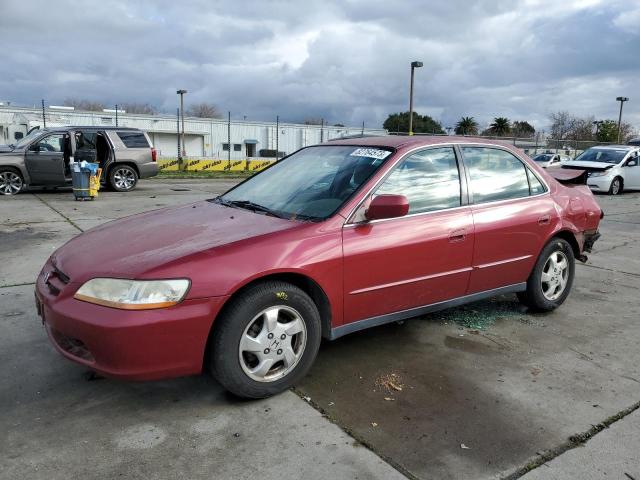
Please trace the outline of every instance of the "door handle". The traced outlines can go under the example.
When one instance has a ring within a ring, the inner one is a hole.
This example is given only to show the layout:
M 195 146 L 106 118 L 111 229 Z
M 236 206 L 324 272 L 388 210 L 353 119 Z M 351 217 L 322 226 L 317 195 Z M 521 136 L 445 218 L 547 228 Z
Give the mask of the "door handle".
M 550 222 L 550 215 L 542 215 L 538 220 L 538 224 L 542 226 L 543 225 L 548 225 Z
M 466 230 L 464 229 L 459 229 L 457 230 L 451 231 L 449 235 L 449 242 L 452 243 L 464 241 L 466 238 Z

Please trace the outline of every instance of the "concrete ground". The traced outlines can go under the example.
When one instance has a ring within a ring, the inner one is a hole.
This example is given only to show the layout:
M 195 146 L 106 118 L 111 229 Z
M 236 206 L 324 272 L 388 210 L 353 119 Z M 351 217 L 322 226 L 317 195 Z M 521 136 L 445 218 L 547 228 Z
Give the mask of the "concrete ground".
M 385 478 L 457 478 L 584 478 L 640 479 L 640 419 L 635 409 L 640 403 L 640 332 L 639 313 L 640 261 L 633 247 L 640 239 L 640 194 L 632 193 L 616 198 L 597 196 L 607 215 L 601 226 L 603 235 L 587 265 L 579 265 L 572 295 L 561 309 L 546 315 L 529 315 L 511 295 L 352 335 L 323 345 L 311 374 L 293 391 L 259 402 L 242 402 L 229 396 L 207 376 L 141 384 L 86 379 L 84 369 L 63 359 L 50 347 L 33 306 L 33 280 L 48 255 L 65 241 L 85 229 L 128 214 L 208 198 L 233 184 L 219 180 L 151 180 L 129 194 L 103 193 L 96 202 L 74 202 L 70 192 L 38 192 L 0 199 L 0 426 L 0 478 L 103 478 L 107 477 L 188 478 Z

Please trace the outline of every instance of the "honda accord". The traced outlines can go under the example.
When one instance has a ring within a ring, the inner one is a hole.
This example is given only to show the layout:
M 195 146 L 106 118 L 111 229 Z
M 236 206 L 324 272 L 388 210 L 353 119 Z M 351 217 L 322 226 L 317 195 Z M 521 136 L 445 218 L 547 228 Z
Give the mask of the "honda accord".
M 575 272 L 574 259 L 584 260 L 597 237 L 602 212 L 586 185 L 562 184 L 512 145 L 470 138 L 390 136 L 342 140 L 303 148 L 215 198 L 188 205 L 142 213 L 99 226 L 78 236 L 51 254 L 36 281 L 36 304 L 51 341 L 62 355 L 105 376 L 143 381 L 209 372 L 226 388 L 239 396 L 261 399 L 293 386 L 313 364 L 322 338 L 332 340 L 353 332 L 501 294 L 515 293 L 531 310 L 550 311 L 560 306 L 570 293 Z

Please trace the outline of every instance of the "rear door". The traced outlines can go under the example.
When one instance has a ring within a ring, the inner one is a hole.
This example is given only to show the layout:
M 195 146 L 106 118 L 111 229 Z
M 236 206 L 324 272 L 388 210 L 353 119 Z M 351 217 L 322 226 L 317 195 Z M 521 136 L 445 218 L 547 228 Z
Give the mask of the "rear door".
M 453 146 L 427 149 L 411 154 L 398 163 L 373 194 L 403 194 L 409 199 L 409 212 L 407 216 L 389 219 L 348 223 L 343 230 L 345 319 L 347 323 L 422 306 L 464 295 L 469 278 L 473 249 L 473 227 L 471 211 L 466 201 L 466 192 L 461 187 L 459 167 Z M 356 213 L 356 219 L 364 210 L 366 202 Z
M 75 148 L 75 153 L 74 157 L 76 162 L 86 161 L 94 164 L 97 160 L 97 151 L 96 146 L 97 132 L 89 130 L 76 130 L 72 132 L 74 138 Z
M 65 181 L 64 165 L 65 163 L 65 149 L 69 149 L 68 142 L 68 134 L 64 133 L 52 133 L 31 144 L 25 155 L 25 161 L 31 180 L 31 184 L 50 185 L 64 185 Z
M 498 147 L 472 146 L 461 146 L 465 165 L 469 176 L 469 193 L 474 224 L 475 242 L 473 257 L 473 266 L 468 292 L 470 294 L 525 282 L 545 241 L 552 229 L 558 216 L 546 186 L 522 161 L 509 151 Z

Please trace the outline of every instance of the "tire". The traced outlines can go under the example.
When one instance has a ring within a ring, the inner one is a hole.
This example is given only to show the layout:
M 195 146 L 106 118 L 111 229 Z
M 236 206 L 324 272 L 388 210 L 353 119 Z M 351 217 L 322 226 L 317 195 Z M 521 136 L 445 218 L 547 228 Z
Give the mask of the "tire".
M 13 168 L 5 167 L 0 167 L 0 195 L 15 195 L 21 192 L 25 186 L 23 178 L 21 174 Z
M 234 298 L 215 322 L 210 342 L 209 366 L 213 375 L 224 388 L 240 397 L 256 399 L 268 397 L 286 390 L 303 378 L 314 362 L 321 340 L 321 324 L 318 309 L 310 297 L 296 286 L 280 281 L 268 281 L 251 286 L 239 296 Z
M 138 175 L 134 168 L 128 165 L 121 164 L 117 164 L 112 167 L 109 173 L 109 185 L 111 189 L 120 192 L 125 192 L 132 191 L 138 183 Z
M 623 189 L 623 181 L 621 177 L 615 177 L 612 181 L 609 191 L 608 190 L 609 195 L 618 195 L 622 193 Z
M 544 247 L 527 281 L 527 291 L 517 293 L 519 301 L 534 311 L 542 312 L 551 311 L 559 307 L 566 299 L 570 293 L 575 273 L 575 259 L 572 247 L 567 241 L 559 238 L 554 238 Z M 564 260 L 567 265 L 562 266 Z

